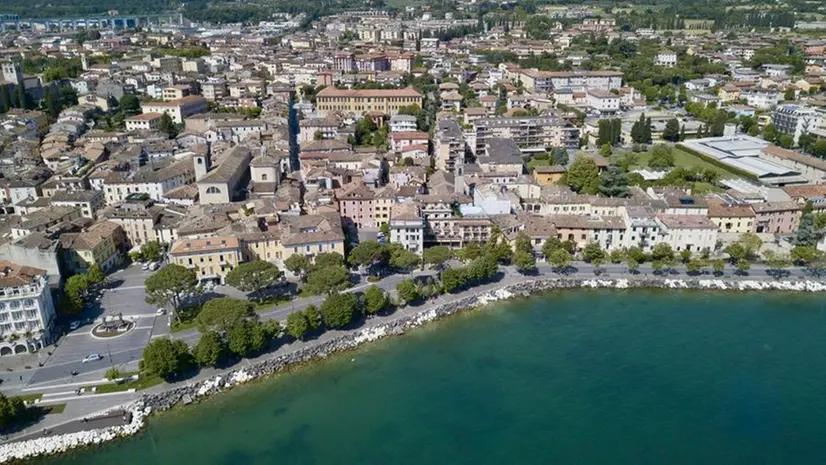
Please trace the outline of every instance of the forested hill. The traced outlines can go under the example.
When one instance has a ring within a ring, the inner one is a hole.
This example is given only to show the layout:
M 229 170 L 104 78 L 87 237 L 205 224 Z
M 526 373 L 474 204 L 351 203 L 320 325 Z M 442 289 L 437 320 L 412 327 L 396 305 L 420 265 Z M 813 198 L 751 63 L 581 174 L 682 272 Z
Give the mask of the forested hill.
M 174 0 L 40 0 L 29 1 L 23 0 L 0 0 L 0 14 L 18 14 L 22 18 L 79 17 L 77 16 L 106 14 L 110 10 L 117 10 L 119 14 L 154 14 L 175 11 L 179 6 L 179 2 Z M 187 5 L 205 4 L 207 0 L 187 0 Z

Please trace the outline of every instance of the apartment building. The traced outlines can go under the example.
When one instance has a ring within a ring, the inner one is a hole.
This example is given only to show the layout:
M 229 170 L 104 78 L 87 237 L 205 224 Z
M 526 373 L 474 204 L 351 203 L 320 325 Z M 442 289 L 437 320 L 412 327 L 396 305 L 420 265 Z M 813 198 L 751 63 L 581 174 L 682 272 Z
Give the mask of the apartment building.
M 358 228 L 371 228 L 375 225 L 374 212 L 373 206 L 375 194 L 373 190 L 363 184 L 351 184 L 337 191 L 336 195 L 339 205 L 339 210 L 341 217 Z
M 418 205 L 411 203 L 395 204 L 391 210 L 389 225 L 390 233 L 390 242 L 394 244 L 399 244 L 403 247 L 411 252 L 421 255 L 424 247 L 424 222 Z
M 166 193 L 195 181 L 195 168 L 191 157 L 187 157 L 157 169 L 147 166 L 134 171 L 115 171 L 98 173 L 94 178 L 102 180 L 99 184 L 105 196 L 106 203 L 112 205 L 124 200 L 135 194 L 145 194 L 155 201 L 163 201 Z
M 117 264 L 121 257 L 121 251 L 125 249 L 127 240 L 124 230 L 118 223 L 111 221 L 100 221 L 79 232 L 61 234 L 59 239 L 63 254 L 63 262 L 71 273 L 83 273 L 88 271 L 91 266 L 98 264 L 101 268 L 105 272 Z
M 657 217 L 662 226 L 660 240 L 670 245 L 672 249 L 678 252 L 688 250 L 692 252 L 713 251 L 716 246 L 718 227 L 707 216 L 684 214 L 686 215 L 668 215 L 664 214 Z
M 46 270 L 21 265 L 6 261 L 0 261 L 0 338 L 0 356 L 17 355 L 36 351 L 51 343 L 55 336 L 56 313 Z
M 560 118 L 544 116 L 537 117 L 505 117 L 479 118 L 474 123 L 474 131 L 476 136 L 474 152 L 480 154 L 484 153 L 485 147 L 491 139 L 512 139 L 519 147 L 547 149 L 557 147 L 575 148 L 579 146 L 579 129 L 572 126 Z
M 156 113 L 160 114 L 167 113 L 171 118 L 174 123 L 179 124 L 183 123 L 185 118 L 197 114 L 207 112 L 208 108 L 207 101 L 204 97 L 198 96 L 189 96 L 165 102 L 155 102 L 142 105 L 142 109 L 143 113 Z
M 779 132 L 788 135 L 792 136 L 794 144 L 797 144 L 801 134 L 808 134 L 821 126 L 822 120 L 821 113 L 812 108 L 795 105 L 784 105 L 777 108 L 774 113 L 772 121 Z
M 226 274 L 242 261 L 242 249 L 240 239 L 235 236 L 218 236 L 200 239 L 180 239 L 175 241 L 170 248 L 169 255 L 170 262 L 187 268 L 194 269 L 200 281 L 210 281 L 224 283 Z
M 755 232 L 784 235 L 788 235 L 793 234 L 797 230 L 802 212 L 802 207 L 797 202 L 791 201 L 773 201 L 771 202 L 756 203 L 751 205 L 755 215 Z
M 81 209 L 73 206 L 53 206 L 40 209 L 23 217 L 20 223 L 11 228 L 12 239 L 16 240 L 27 236 L 35 232 L 43 232 L 50 228 L 63 222 L 67 222 L 78 219 L 82 217 Z
M 614 89 L 619 90 L 622 85 L 623 73 L 616 71 L 573 71 L 569 72 L 549 71 L 540 71 L 533 69 L 519 71 L 517 77 L 528 90 L 543 92 L 551 92 L 556 89 L 571 89 L 577 91 L 585 91 L 592 89 L 607 91 Z
M 462 164 L 465 160 L 466 144 L 464 135 L 458 123 L 454 120 L 449 119 L 439 120 L 435 133 L 434 142 L 435 164 L 436 170 L 443 170 L 452 172 L 457 164 Z
M 82 216 L 91 219 L 95 219 L 97 211 L 104 207 L 104 194 L 96 190 L 74 190 L 70 191 L 64 190 L 58 190 L 53 193 L 49 199 L 51 205 L 58 206 L 66 206 L 79 208 Z
M 162 115 L 161 113 L 144 113 L 124 119 L 127 132 L 128 131 L 143 130 L 151 130 L 157 128 Z
M 322 117 L 335 112 L 345 114 L 361 115 L 367 112 L 379 112 L 392 116 L 397 114 L 400 107 L 415 105 L 422 106 L 422 95 L 413 88 L 398 89 L 364 90 L 355 90 L 339 89 L 332 87 L 327 87 L 316 94 L 316 105 L 317 111 Z

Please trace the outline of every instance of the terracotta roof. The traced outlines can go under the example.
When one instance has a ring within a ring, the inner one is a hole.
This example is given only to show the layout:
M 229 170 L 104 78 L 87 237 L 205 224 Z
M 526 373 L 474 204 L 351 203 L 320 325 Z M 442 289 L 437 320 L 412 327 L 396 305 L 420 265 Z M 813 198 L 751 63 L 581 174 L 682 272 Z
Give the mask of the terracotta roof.
M 316 97 L 365 97 L 377 97 L 381 98 L 388 97 L 422 97 L 421 93 L 410 87 L 402 89 L 381 89 L 361 90 L 339 89 L 332 87 L 327 87 L 316 94 Z
M 37 278 L 46 275 L 46 270 L 27 266 L 20 265 L 7 261 L 0 261 L 0 288 L 17 287 L 24 286 L 30 284 Z

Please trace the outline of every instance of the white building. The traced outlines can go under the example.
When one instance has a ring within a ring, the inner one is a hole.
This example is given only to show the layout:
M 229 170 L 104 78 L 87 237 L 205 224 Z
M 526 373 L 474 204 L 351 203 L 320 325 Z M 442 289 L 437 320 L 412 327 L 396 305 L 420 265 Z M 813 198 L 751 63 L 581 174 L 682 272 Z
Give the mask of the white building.
M 718 228 L 707 216 L 693 215 L 658 215 L 658 219 L 662 226 L 662 232 L 661 241 L 670 245 L 672 249 L 678 252 L 685 250 L 693 252 L 700 252 L 704 250 L 712 251 L 716 247 Z
M 411 115 L 403 115 L 399 114 L 394 116 L 389 120 L 389 124 L 391 133 L 400 132 L 410 132 L 417 131 L 417 124 L 416 117 Z
M 56 316 L 46 270 L 16 264 L 6 261 L 0 261 L 0 335 L 3 339 L 0 343 L 0 356 L 4 356 L 32 352 L 52 342 Z
M 389 223 L 390 233 L 390 242 L 396 244 L 400 244 L 406 249 L 414 253 L 421 255 L 423 250 L 424 226 L 424 221 L 418 207 L 412 203 L 392 204 L 391 211 L 391 215 Z
M 807 134 L 820 127 L 822 120 L 821 114 L 812 108 L 795 105 L 784 105 L 777 108 L 773 116 L 773 123 L 779 132 L 792 136 L 794 144 L 797 144 L 801 134 Z
M 760 110 L 764 110 L 774 108 L 779 102 L 781 98 L 780 92 L 771 90 L 748 89 L 741 92 L 740 97 L 746 99 L 748 105 Z
M 589 89 L 587 93 L 587 101 L 588 107 L 602 114 L 611 114 L 620 110 L 620 96 L 610 92 L 594 89 Z
M 661 66 L 668 67 L 672 67 L 676 66 L 677 62 L 677 56 L 676 52 L 670 51 L 663 51 L 659 52 L 656 58 L 656 64 Z

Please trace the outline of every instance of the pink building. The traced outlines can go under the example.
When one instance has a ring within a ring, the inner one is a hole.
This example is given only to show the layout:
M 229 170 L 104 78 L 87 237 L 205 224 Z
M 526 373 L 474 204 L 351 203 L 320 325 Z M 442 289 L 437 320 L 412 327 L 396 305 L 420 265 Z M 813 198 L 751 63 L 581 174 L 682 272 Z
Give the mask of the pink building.
M 355 184 L 346 186 L 336 192 L 341 217 L 347 221 L 353 224 L 358 228 L 375 226 L 374 213 L 374 199 L 375 195 L 374 191 L 364 184 Z
M 800 205 L 793 201 L 775 201 L 773 202 L 757 203 L 752 205 L 755 215 L 755 232 L 785 235 L 793 234 L 797 229 L 802 214 Z

